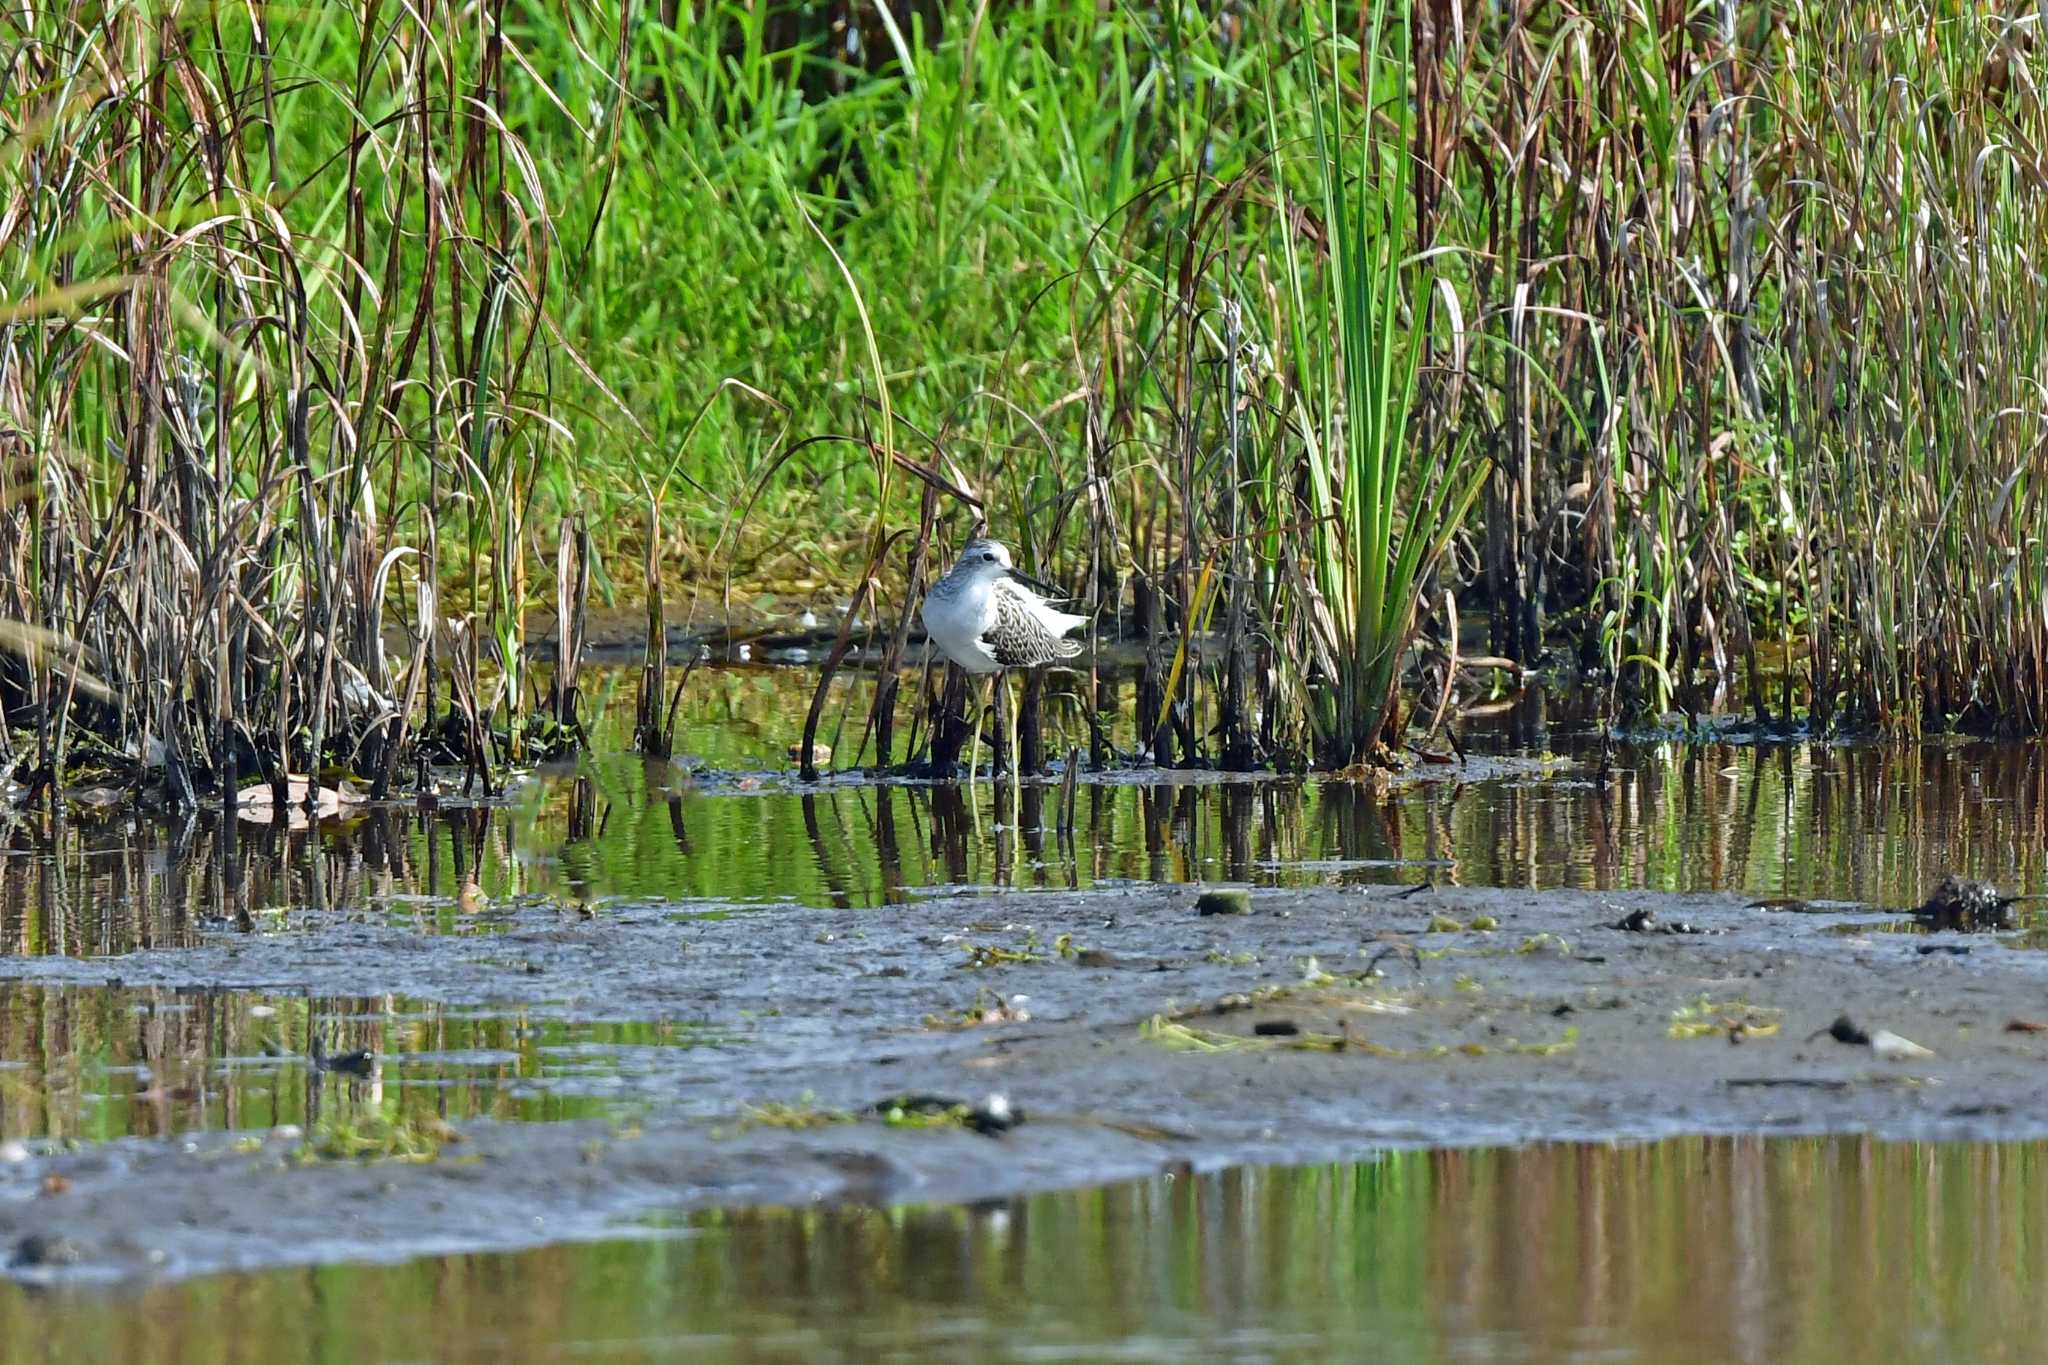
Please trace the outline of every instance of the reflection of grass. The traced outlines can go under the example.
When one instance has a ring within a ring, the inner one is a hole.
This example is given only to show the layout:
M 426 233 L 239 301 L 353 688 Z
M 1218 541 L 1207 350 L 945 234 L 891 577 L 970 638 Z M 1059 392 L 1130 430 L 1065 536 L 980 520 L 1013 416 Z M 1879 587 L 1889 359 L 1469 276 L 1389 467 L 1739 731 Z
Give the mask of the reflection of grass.
M 279 1058 L 288 1069 L 304 1064 L 291 1040 L 317 1027 L 330 1053 L 368 1047 L 389 1065 L 396 1059 L 408 1083 L 381 1099 L 377 1125 L 360 1101 L 359 1078 L 339 1072 L 317 1073 L 317 1083 L 328 1098 L 327 1113 L 356 1115 L 333 1136 L 403 1143 L 407 1133 L 432 1133 L 445 1118 L 459 1122 L 478 1117 L 535 1122 L 617 1117 L 640 1102 L 631 1086 L 603 1093 L 578 1093 L 577 1077 L 604 1073 L 630 1082 L 648 1066 L 635 1053 L 725 1046 L 741 1041 L 745 1035 L 696 1020 L 570 1020 L 528 1009 L 482 1012 L 396 997 L 367 1002 L 350 996 L 254 1005 L 266 1013 L 235 1024 L 232 1033 L 193 1051 L 186 1065 L 199 1065 L 200 1054 L 236 1057 L 218 1090 L 195 1089 L 181 1069 L 160 1063 L 157 1074 L 165 1092 L 154 1111 L 102 1106 L 110 1126 L 95 1137 L 223 1125 L 226 1097 L 233 1094 L 238 1127 L 301 1124 L 315 1129 L 296 1086 L 278 1086 L 279 1069 L 238 1060 L 251 1052 Z M 133 1055 L 117 1050 L 116 1061 Z

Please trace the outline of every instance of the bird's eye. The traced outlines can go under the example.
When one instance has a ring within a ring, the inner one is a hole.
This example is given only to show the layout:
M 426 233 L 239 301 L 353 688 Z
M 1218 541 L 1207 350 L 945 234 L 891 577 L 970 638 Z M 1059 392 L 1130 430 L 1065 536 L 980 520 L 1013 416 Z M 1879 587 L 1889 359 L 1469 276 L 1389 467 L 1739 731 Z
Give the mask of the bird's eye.
M 991 552 L 985 552 L 982 558 L 988 562 L 994 562 L 996 556 Z

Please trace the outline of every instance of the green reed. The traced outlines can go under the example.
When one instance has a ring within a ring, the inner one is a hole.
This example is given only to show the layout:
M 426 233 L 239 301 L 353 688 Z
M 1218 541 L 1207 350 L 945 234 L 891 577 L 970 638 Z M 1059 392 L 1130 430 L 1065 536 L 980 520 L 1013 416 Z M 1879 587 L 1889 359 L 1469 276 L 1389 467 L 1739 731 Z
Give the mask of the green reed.
M 1251 712 L 1266 760 L 1298 742 L 1335 763 L 1337 719 L 1411 666 L 1379 615 L 1331 613 L 1410 544 L 1445 556 L 1413 567 L 1432 640 L 1457 616 L 1486 629 L 1462 649 L 1592 668 L 1620 717 L 1742 704 L 1767 724 L 2039 730 L 2048 666 L 2038 508 L 2040 174 L 2026 149 L 2046 144 L 2033 30 L 1995 17 L 1853 6 L 1843 25 L 1741 5 L 1689 18 L 1619 6 L 1521 13 L 1467 5 L 1413 28 L 1409 64 L 1374 92 L 1375 232 L 1407 214 L 1407 280 L 1392 307 L 1347 313 L 1321 294 L 1360 214 L 1289 175 L 1361 146 L 1357 96 L 1333 119 L 1307 53 L 1324 27 L 1313 7 L 1273 6 L 1249 22 L 1172 10 L 1032 3 L 959 17 L 850 57 L 788 16 L 687 26 L 664 69 L 692 91 L 644 161 L 693 167 L 657 190 L 681 202 L 647 221 L 671 236 L 644 288 L 691 304 L 660 314 L 701 377 L 674 390 L 697 400 L 724 364 L 822 429 L 859 434 L 873 423 L 872 330 L 906 446 L 974 500 L 941 500 L 942 542 L 983 516 L 1143 637 L 1152 681 L 1134 745 L 1175 760 L 1213 756 L 1204 735 Z M 735 407 L 695 429 L 684 469 L 756 506 L 736 560 L 754 578 L 804 580 L 862 536 L 872 481 L 860 462 L 814 451 L 782 463 L 762 414 Z M 758 196 L 768 182 L 795 185 L 871 305 L 864 329 L 830 263 Z M 1487 469 L 1469 531 L 1407 536 L 1464 494 L 1432 471 Z M 1347 315 L 1362 353 L 1384 325 L 1395 364 L 1342 380 Z M 1191 683 L 1220 673 L 1263 680 L 1222 710 Z M 717 497 L 699 501 L 733 547 Z
M 0 342 L 0 604 L 15 662 L 0 664 L 11 748 L 49 768 L 75 739 L 106 762 L 160 764 L 178 786 L 333 762 L 388 780 L 415 740 L 501 760 L 523 753 L 525 616 L 557 577 L 612 591 L 610 565 L 649 560 L 658 580 L 818 597 L 855 578 L 871 584 L 864 619 L 898 625 L 933 561 L 982 519 L 1146 652 L 1138 728 L 1090 744 L 1183 761 L 1348 763 L 1399 730 L 1384 700 L 1415 673 L 1415 625 L 1456 715 L 1462 654 L 1588 667 L 1620 717 L 1741 704 L 1767 724 L 2038 731 L 2048 722 L 2048 561 L 2042 538 L 2042 40 L 2029 22 L 1938 8 L 1512 9 L 1223 11 L 1037 0 L 824 24 L 802 8 L 368 4 L 271 19 L 202 6 L 22 7 L 4 17 Z M 581 515 L 592 536 L 555 575 L 528 573 Z M 1055 685 L 1069 725 L 1105 708 L 1092 682 Z
M 1481 487 L 1453 436 L 1441 430 L 1418 432 L 1419 373 L 1428 341 L 1422 320 L 1437 304 L 1432 254 L 1417 237 L 1410 177 L 1409 38 L 1406 23 L 1390 27 L 1380 2 L 1365 33 L 1357 80 L 1368 114 L 1356 135 L 1341 128 L 1343 83 L 1332 11 L 1329 85 L 1318 96 L 1314 146 L 1321 213 L 1330 230 L 1327 254 L 1313 280 L 1292 231 L 1282 231 L 1297 404 L 1303 415 L 1300 455 L 1311 571 L 1296 580 L 1311 646 L 1297 662 L 1307 674 L 1318 757 L 1327 765 L 1344 766 L 1380 756 L 1401 733 L 1391 725 L 1404 659 L 1414 631 L 1421 590 Z M 1385 133 L 1373 117 L 1383 107 L 1391 110 Z
M 472 738 L 495 731 L 510 747 L 465 746 L 472 769 L 517 754 L 528 510 L 543 471 L 560 463 L 567 433 L 549 405 L 557 374 L 583 364 L 548 313 L 572 277 L 549 184 L 518 130 L 545 95 L 512 74 L 519 42 L 504 7 L 372 4 L 294 16 L 196 5 L 20 6 L 1 16 L 0 263 L 8 285 L 0 353 L 10 492 L 0 516 L 0 611 L 74 642 L 82 668 L 34 656 L 0 674 L 8 747 L 32 747 L 30 771 L 61 779 L 76 763 L 160 779 L 173 802 L 333 765 L 386 787 L 422 711 L 439 711 L 434 654 L 472 654 L 480 637 L 495 642 L 495 682 L 467 700 Z M 105 701 L 78 692 L 86 669 L 114 685 Z M 410 647 L 393 656 L 387 628 L 402 625 Z M 591 141 L 585 169 L 602 165 L 603 143 Z

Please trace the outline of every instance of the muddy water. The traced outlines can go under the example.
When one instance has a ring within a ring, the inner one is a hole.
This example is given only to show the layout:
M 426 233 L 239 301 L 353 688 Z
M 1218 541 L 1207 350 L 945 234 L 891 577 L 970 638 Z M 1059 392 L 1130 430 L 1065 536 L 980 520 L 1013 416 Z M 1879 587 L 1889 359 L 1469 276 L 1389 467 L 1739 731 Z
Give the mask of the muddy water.
M 1224 879 L 1259 884 L 1449 881 L 1475 885 L 1739 891 L 1910 906 L 1944 873 L 1956 870 L 2022 893 L 2048 890 L 2048 774 L 2039 746 L 1949 745 L 1894 747 L 1638 742 L 1618 746 L 1600 783 L 1601 741 L 1590 724 L 1537 693 L 1511 712 L 1465 727 L 1471 752 L 1526 760 L 1508 774 L 1464 780 L 1455 764 L 1385 793 L 1318 779 L 1218 783 L 1201 774 L 1132 773 L 1078 790 L 1072 840 L 1055 833 L 1054 789 L 1026 788 L 1020 838 L 1000 829 L 991 787 L 847 784 L 797 791 L 787 749 L 800 735 L 812 679 L 798 670 L 702 671 L 689 683 L 677 762 L 651 763 L 626 753 L 631 689 L 615 674 L 592 685 L 597 753 L 579 766 L 594 782 L 601 818 L 595 838 L 568 839 L 569 769 L 534 774 L 500 806 L 366 809 L 312 833 L 245 826 L 228 842 L 208 819 L 177 826 L 78 807 L 60 821 L 15 826 L 0 849 L 0 948 L 87 956 L 193 943 L 212 933 L 372 918 L 441 933 L 494 933 L 507 909 L 535 903 L 582 909 L 614 899 L 656 897 L 715 913 L 734 903 L 853 907 L 886 904 L 937 891 Z M 826 733 L 855 750 L 858 724 Z
M 0 1287 L 0 1314 L 29 1360 L 182 1359 L 220 1361 L 1089 1360 L 1938 1361 L 2034 1358 L 2047 1327 L 2037 1230 L 2048 1223 L 2048 1145 L 1890 1145 L 1862 1140 L 1691 1139 L 1640 1146 L 1546 1146 L 1507 1151 L 1391 1153 L 1363 1163 L 1169 1177 L 972 1208 L 754 1210 L 702 1215 L 625 1240 L 379 1266 L 350 1265 L 203 1279 L 97 1297 Z

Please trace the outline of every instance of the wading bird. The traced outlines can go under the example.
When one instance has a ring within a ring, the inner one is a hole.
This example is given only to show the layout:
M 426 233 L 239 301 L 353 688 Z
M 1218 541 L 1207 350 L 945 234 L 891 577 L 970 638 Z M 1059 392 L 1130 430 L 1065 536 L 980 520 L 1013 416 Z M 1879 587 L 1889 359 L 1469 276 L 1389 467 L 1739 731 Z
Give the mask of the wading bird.
M 1008 549 L 993 540 L 978 537 L 967 544 L 951 569 L 928 590 L 919 615 L 929 638 L 945 656 L 972 675 L 997 675 L 1072 658 L 1081 653 L 1082 643 L 1064 637 L 1088 618 L 1055 610 L 1047 599 L 1065 599 L 1058 589 L 1015 570 Z M 1007 677 L 1001 679 L 1006 741 L 1013 787 L 1018 773 L 1014 707 L 1009 705 Z M 971 783 L 978 758 L 980 728 L 977 714 L 968 775 Z

